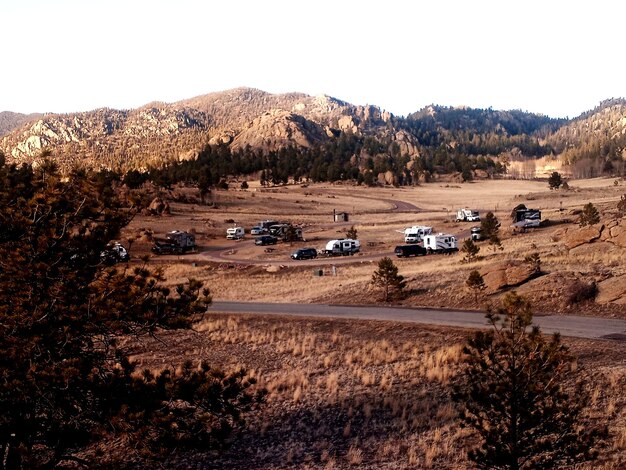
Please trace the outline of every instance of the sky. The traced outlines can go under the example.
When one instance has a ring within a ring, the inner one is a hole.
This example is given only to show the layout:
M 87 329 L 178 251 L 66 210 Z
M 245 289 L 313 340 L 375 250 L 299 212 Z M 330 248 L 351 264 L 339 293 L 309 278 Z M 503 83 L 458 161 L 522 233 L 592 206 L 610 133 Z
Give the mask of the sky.
M 272 93 L 300 92 L 312 95 L 326 94 L 357 105 L 374 104 L 396 115 L 406 115 L 431 104 L 500 109 L 517 109 L 558 117 L 574 117 L 597 106 L 604 99 L 626 96 L 625 28 L 626 2 L 619 0 L 497 0 L 356 0 L 175 0 L 0 0 L 0 111 L 69 113 L 107 107 L 127 110 L 155 101 L 171 102 L 246 85 Z

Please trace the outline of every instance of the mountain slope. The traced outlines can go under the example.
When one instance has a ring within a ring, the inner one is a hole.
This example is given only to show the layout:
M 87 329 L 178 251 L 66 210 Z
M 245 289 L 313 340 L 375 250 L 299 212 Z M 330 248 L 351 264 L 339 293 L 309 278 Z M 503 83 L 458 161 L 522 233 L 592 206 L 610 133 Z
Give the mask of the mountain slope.
M 24 114 L 7 111 L 2 111 L 4 112 L 0 112 L 0 137 L 1 137 L 19 127 L 26 122 L 31 121 L 39 117 L 41 114 Z
M 460 165 L 469 158 L 507 156 L 511 161 L 546 156 L 560 156 L 567 162 L 586 160 L 614 161 L 620 167 L 626 146 L 626 101 L 610 100 L 573 120 L 556 119 L 517 110 L 499 111 L 488 109 L 456 108 L 431 105 L 404 118 L 398 118 L 375 106 L 357 106 L 326 95 L 312 96 L 301 93 L 272 94 L 252 88 L 237 88 L 195 97 L 170 104 L 155 102 L 133 110 L 100 109 L 88 112 L 69 114 L 23 115 L 5 112 L 0 114 L 2 129 L 13 129 L 0 139 L 0 150 L 13 162 L 32 162 L 45 150 L 50 150 L 53 157 L 61 164 L 80 163 L 89 167 L 103 167 L 122 171 L 162 166 L 170 162 L 193 158 L 208 144 L 228 145 L 232 151 L 249 148 L 267 152 L 290 147 L 312 149 L 329 144 L 344 134 L 356 136 L 367 149 L 367 155 L 356 155 L 360 168 L 368 158 L 402 157 L 409 160 L 424 159 L 422 167 L 428 171 L 454 171 L 449 160 L 455 158 Z

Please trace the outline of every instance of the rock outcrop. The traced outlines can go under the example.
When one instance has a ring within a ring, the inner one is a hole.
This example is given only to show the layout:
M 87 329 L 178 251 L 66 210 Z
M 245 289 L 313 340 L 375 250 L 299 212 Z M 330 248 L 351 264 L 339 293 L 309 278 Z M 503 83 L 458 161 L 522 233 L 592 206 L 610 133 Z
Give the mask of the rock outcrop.
M 584 244 L 592 242 L 600 238 L 604 225 L 602 224 L 598 224 L 596 225 L 578 228 L 569 228 L 565 230 L 563 242 L 567 249 L 571 249 Z
M 480 271 L 483 277 L 487 292 L 493 293 L 503 288 L 518 286 L 527 281 L 536 275 L 536 270 L 531 264 L 519 261 L 508 261 L 499 263 L 485 267 Z
M 573 250 L 587 244 L 610 244 L 616 247 L 626 249 L 626 217 L 619 219 L 613 219 L 596 225 L 584 227 L 569 227 L 562 229 L 555 233 L 555 238 L 561 240 L 568 250 Z
M 603 304 L 612 303 L 622 305 L 626 305 L 626 275 L 622 275 L 620 276 L 612 277 L 603 281 L 598 284 L 598 294 L 596 298 L 596 303 Z

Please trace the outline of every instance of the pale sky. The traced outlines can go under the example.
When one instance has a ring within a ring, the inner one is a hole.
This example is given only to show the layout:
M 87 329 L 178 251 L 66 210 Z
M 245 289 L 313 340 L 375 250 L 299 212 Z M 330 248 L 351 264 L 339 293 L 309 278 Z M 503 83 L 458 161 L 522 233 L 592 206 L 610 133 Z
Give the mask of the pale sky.
M 127 110 L 154 101 L 170 102 L 245 85 L 273 93 L 297 91 L 312 95 L 325 94 L 356 104 L 374 104 L 397 115 L 406 115 L 430 104 L 501 109 L 518 109 L 559 117 L 574 117 L 598 105 L 602 99 L 626 96 L 626 65 L 624 50 L 626 43 L 626 2 L 601 0 L 515 0 L 479 1 L 463 0 L 359 0 L 229 0 L 0 0 L 0 111 L 65 113 L 107 107 Z

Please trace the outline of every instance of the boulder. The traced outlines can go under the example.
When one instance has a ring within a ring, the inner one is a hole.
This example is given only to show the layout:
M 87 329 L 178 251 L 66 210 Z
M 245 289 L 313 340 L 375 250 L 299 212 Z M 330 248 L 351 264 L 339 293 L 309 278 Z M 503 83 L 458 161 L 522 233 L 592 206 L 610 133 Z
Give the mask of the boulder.
M 536 274 L 534 267 L 530 263 L 526 263 L 518 261 L 508 261 L 489 266 L 482 269 L 481 274 L 483 277 L 487 292 L 495 292 L 501 288 L 517 286 L 524 283 Z
M 597 225 L 582 227 L 578 229 L 568 229 L 564 236 L 563 241 L 568 250 L 584 244 L 589 243 L 600 238 L 604 225 L 602 224 L 597 224 Z
M 155 215 L 159 215 L 170 214 L 170 207 L 168 203 L 162 199 L 157 197 L 153 199 L 148 208 L 149 213 Z
M 598 284 L 598 294 L 595 301 L 599 304 L 615 303 L 621 305 L 626 305 L 626 275 L 621 275 L 623 276 L 612 277 L 603 281 Z

